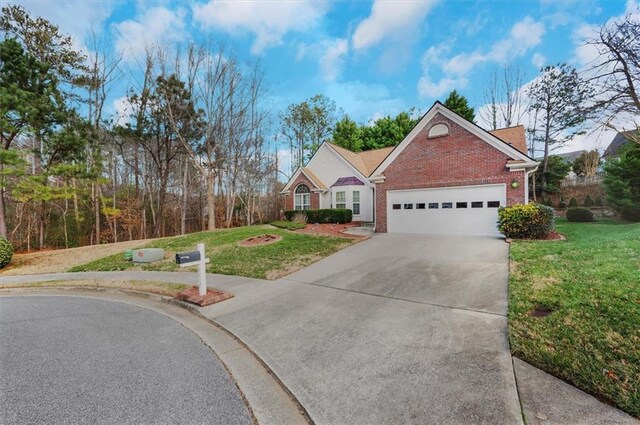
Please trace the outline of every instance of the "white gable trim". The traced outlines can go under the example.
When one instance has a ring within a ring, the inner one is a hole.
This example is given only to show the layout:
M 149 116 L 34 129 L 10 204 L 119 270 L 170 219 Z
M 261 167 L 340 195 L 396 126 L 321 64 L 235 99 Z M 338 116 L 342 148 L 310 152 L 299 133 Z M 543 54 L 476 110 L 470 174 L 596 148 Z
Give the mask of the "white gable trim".
M 311 182 L 315 185 L 317 185 L 316 181 L 312 178 L 304 171 L 302 167 L 299 167 L 282 190 L 279 192 L 282 194 L 286 194 L 290 193 L 290 188 L 292 184 L 297 178 L 301 173 Z M 317 187 L 310 190 L 313 192 L 319 192 L 323 193 L 328 190 Z
M 525 161 L 530 164 L 532 163 L 531 158 L 484 130 L 453 112 L 437 101 L 412 130 L 403 140 L 376 169 L 370 177 L 374 178 L 378 177 L 402 152 L 413 140 L 431 121 L 437 113 L 441 113 L 444 117 L 449 119 L 461 127 L 479 138 L 513 159 Z
M 362 177 L 361 181 L 368 181 L 368 176 L 363 175 L 359 170 L 358 170 L 348 161 L 335 149 L 329 144 L 324 142 L 322 146 L 327 146 L 330 151 L 336 156 L 345 164 L 353 170 L 358 176 Z

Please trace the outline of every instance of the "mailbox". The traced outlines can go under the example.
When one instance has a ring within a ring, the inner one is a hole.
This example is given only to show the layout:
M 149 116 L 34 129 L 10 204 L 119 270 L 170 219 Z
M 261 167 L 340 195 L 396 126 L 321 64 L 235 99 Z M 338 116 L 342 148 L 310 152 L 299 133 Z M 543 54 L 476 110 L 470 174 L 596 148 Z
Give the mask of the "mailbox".
M 175 256 L 176 264 L 178 264 L 193 263 L 201 260 L 200 252 L 198 251 L 192 251 L 188 252 L 176 253 L 176 258 Z

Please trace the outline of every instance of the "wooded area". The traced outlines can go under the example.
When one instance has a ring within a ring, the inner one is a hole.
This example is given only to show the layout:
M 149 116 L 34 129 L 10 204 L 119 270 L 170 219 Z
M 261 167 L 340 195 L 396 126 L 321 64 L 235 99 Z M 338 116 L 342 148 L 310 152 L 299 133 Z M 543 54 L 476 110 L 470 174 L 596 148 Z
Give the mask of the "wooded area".
M 55 25 L 43 19 L 30 17 L 20 6 L 3 7 L 0 22 L 3 37 L 0 47 L 2 98 L 0 167 L 3 193 L 0 197 L 0 234 L 7 236 L 17 250 L 50 247 L 67 247 L 182 234 L 194 231 L 269 221 L 277 217 L 279 212 L 277 151 L 268 148 L 264 134 L 269 123 L 263 101 L 265 93 L 263 75 L 258 64 L 238 63 L 233 54 L 214 44 L 188 45 L 182 50 L 150 46 L 141 62 L 143 79 L 132 86 L 126 94 L 127 112 L 122 116 L 105 115 L 105 104 L 116 81 L 122 77 L 121 58 L 110 54 L 99 38 L 95 37 L 90 58 L 74 50 L 72 39 L 61 34 Z

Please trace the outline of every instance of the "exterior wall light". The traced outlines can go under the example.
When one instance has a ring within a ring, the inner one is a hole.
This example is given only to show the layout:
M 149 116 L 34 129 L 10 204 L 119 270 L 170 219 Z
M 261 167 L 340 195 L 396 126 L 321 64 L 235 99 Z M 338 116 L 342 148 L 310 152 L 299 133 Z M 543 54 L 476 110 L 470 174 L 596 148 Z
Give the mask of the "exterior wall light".
M 520 184 L 517 180 L 513 180 L 511 183 L 511 187 L 515 189 L 519 187 L 520 185 Z

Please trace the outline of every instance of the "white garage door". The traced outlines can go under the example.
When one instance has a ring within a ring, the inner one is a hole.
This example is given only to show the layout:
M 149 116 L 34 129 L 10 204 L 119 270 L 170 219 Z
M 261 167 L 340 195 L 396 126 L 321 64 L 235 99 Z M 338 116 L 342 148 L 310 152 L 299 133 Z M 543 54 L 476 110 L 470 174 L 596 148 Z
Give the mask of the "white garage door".
M 387 191 L 387 227 L 389 233 L 412 233 L 493 236 L 501 235 L 496 228 L 498 216 L 498 206 L 506 206 L 506 184 L 498 184 L 494 185 L 486 185 L 410 190 Z

